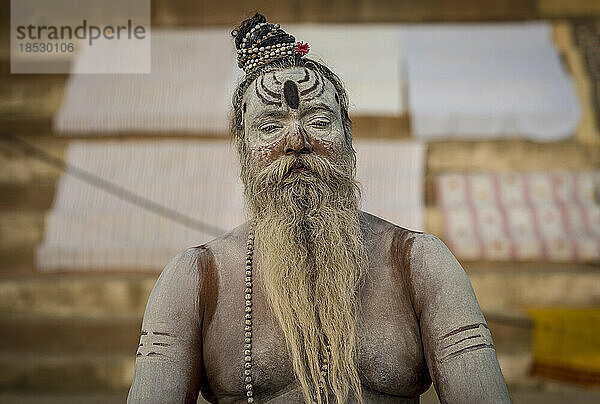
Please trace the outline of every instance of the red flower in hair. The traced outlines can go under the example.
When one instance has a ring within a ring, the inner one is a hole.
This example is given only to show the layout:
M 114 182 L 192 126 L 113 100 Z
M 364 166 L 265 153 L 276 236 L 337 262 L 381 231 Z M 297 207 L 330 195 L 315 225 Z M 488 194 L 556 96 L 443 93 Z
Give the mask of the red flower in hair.
M 310 48 L 308 43 L 302 42 L 297 42 L 295 48 L 295 52 L 301 56 L 303 56 L 307 54 L 309 52 Z

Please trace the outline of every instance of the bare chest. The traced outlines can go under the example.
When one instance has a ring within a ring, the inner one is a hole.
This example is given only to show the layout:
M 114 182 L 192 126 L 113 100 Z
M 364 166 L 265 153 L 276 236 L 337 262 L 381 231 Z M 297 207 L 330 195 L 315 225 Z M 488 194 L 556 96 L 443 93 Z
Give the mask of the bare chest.
M 378 268 L 372 270 L 359 294 L 361 308 L 357 322 L 358 339 L 357 344 L 357 365 L 362 384 L 369 390 L 386 395 L 405 397 L 414 397 L 424 392 L 430 384 L 430 378 L 425 362 L 418 324 L 408 296 L 393 280 L 387 268 Z M 211 390 L 222 401 L 235 401 L 246 393 L 243 379 L 244 363 L 244 297 L 243 276 L 233 275 L 219 280 L 219 291 L 214 311 L 203 331 L 203 370 Z M 256 286 L 253 295 L 252 366 L 255 394 L 265 397 L 274 397 L 285 394 L 294 388 L 295 380 L 292 364 L 288 355 L 283 335 L 267 304 L 264 291 Z

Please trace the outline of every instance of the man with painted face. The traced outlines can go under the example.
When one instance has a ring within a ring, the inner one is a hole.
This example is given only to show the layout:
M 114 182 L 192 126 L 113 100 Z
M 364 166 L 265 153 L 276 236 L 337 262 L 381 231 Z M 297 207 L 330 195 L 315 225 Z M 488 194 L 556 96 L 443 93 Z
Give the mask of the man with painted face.
M 489 331 L 465 272 L 445 245 L 432 235 L 410 231 L 359 210 L 358 185 L 354 178 L 355 164 L 347 97 L 340 80 L 327 67 L 305 57 L 307 46 L 258 14 L 243 23 L 233 32 L 240 66 L 247 74 L 234 93 L 232 131 L 237 145 L 250 220 L 219 239 L 182 252 L 167 265 L 153 289 L 146 308 L 129 403 L 195 403 L 200 390 L 207 401 L 229 403 L 325 403 L 416 403 L 433 381 L 442 403 L 504 403 L 510 401 Z

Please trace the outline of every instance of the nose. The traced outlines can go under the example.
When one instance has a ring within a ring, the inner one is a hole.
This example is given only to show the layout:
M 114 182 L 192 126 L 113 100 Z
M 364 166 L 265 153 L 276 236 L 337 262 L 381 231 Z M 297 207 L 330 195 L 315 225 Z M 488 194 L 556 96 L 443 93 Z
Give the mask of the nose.
M 296 124 L 290 130 L 286 139 L 285 154 L 304 154 L 313 152 L 313 147 L 308 138 L 308 136 L 305 132 L 300 126 Z

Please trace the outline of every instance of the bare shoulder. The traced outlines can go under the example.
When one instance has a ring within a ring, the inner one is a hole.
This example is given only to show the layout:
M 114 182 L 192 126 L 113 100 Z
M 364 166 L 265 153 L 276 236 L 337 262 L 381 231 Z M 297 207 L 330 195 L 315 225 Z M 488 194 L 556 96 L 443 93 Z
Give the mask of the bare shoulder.
M 366 241 L 379 250 L 383 250 L 394 266 L 400 269 L 413 271 L 417 269 L 424 271 L 438 266 L 436 264 L 443 263 L 460 267 L 456 259 L 445 244 L 435 235 L 408 229 L 397 225 L 373 215 L 363 212 L 360 216 Z
M 216 255 L 225 254 L 233 248 L 236 248 L 245 245 L 248 233 L 249 226 L 249 222 L 245 222 L 227 233 L 203 245 L 204 247 L 209 249 Z
M 406 268 L 409 262 L 411 252 L 414 241 L 424 235 L 423 233 L 405 228 L 392 223 L 374 215 L 365 212 L 361 212 L 361 225 L 365 241 L 370 254 L 370 258 L 374 265 L 390 265 L 402 271 Z
M 246 222 L 235 228 L 226 234 L 207 243 L 199 247 L 207 250 L 212 260 L 213 268 L 216 271 L 223 271 L 230 266 L 229 263 L 239 260 L 240 255 L 244 253 L 247 240 L 249 226 L 249 222 Z
M 384 265 L 389 265 L 399 272 L 406 287 L 414 298 L 418 308 L 418 302 L 423 294 L 450 288 L 470 294 L 472 289 L 465 272 L 460 264 L 442 240 L 432 234 L 410 230 L 394 224 L 372 215 L 363 212 L 360 219 L 364 224 L 365 239 L 372 256 Z

